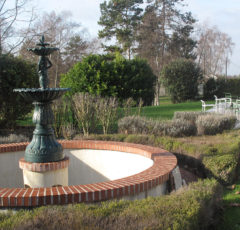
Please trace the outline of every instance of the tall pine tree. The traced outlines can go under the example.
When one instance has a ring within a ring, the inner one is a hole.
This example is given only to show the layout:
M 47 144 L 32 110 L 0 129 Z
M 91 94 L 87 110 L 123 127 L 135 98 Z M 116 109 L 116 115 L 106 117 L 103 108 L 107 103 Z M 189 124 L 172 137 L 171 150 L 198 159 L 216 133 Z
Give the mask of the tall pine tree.
M 104 28 L 99 31 L 99 38 L 104 38 L 108 40 L 115 38 L 120 46 L 119 48 L 128 54 L 129 60 L 131 57 L 133 47 L 136 40 L 136 30 L 141 21 L 143 9 L 140 7 L 144 0 L 111 0 L 107 2 L 105 1 L 100 5 L 101 15 L 100 19 L 98 23 Z M 105 46 L 107 50 L 107 48 L 109 47 Z M 110 50 L 112 47 L 110 45 Z

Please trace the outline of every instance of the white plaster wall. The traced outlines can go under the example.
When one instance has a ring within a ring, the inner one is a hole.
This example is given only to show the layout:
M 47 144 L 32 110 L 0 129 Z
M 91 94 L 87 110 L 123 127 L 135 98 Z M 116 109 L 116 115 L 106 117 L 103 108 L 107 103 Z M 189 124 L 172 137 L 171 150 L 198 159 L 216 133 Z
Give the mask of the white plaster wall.
M 68 184 L 71 185 L 94 183 L 117 179 L 133 175 L 142 171 L 152 166 L 153 162 L 151 159 L 135 154 L 116 151 L 94 150 L 84 149 L 80 149 L 72 150 L 68 149 L 63 151 L 70 159 L 70 164 L 68 170 Z M 0 187 L 24 187 L 23 178 L 23 171 L 19 167 L 19 159 L 24 157 L 24 151 L 20 152 L 16 152 L 0 153 Z M 34 181 L 34 178 L 30 179 Z
M 146 198 L 150 196 L 151 197 L 157 197 L 163 195 L 165 195 L 167 191 L 167 184 L 166 182 L 164 183 L 152 188 L 152 189 L 142 192 L 141 192 L 138 194 L 133 195 L 129 196 L 125 196 L 122 198 L 121 199 L 125 200 L 129 200 L 133 201 L 134 200 L 138 200 Z
M 25 185 L 27 185 L 32 188 L 45 187 L 50 187 L 59 185 L 66 186 L 68 185 L 68 168 L 63 168 L 65 169 L 61 169 L 54 171 L 50 171 L 42 173 L 29 171 L 27 170 L 23 170 L 24 184 Z
M 1 153 L 0 156 L 0 187 L 7 187 L 11 188 L 16 187 L 23 187 L 23 175 L 22 171 L 19 167 L 19 162 L 20 158 L 24 157 L 24 151 L 20 151 L 22 152 L 15 152 Z
M 123 152 L 115 151 L 98 150 L 84 149 L 78 149 L 74 150 L 65 150 L 65 154 L 70 157 L 69 174 L 69 185 L 80 184 L 84 184 L 102 182 L 102 181 L 119 179 L 125 177 L 136 174 L 145 170 L 153 165 L 153 161 L 151 159 L 135 154 Z

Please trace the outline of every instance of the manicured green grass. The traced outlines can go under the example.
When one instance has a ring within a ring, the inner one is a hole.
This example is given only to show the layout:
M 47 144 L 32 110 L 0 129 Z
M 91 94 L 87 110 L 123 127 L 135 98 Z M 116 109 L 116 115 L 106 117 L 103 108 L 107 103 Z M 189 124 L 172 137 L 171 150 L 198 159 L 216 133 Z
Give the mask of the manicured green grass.
M 240 230 L 240 208 L 238 207 L 227 207 L 224 211 L 224 213 L 223 222 L 219 225 L 218 230 Z
M 175 104 L 169 103 L 163 103 L 158 106 L 153 106 L 143 107 L 141 112 L 141 116 L 143 116 L 155 119 L 165 120 L 169 120 L 173 118 L 174 112 L 179 111 L 201 111 L 201 102 L 195 101 L 197 102 L 190 102 Z
M 223 200 L 226 205 L 233 204 L 231 203 L 240 204 L 240 194 L 235 194 L 238 192 L 240 192 L 240 180 L 239 180 L 235 183 L 237 183 L 235 188 L 234 189 L 230 189 L 230 187 L 225 189 L 224 194 Z M 240 211 L 240 208 L 239 209 Z
M 239 178 L 237 182 L 236 180 L 235 188 L 231 190 L 231 186 L 227 188 L 225 188 L 224 193 L 223 199 L 225 207 L 223 215 L 223 219 L 222 223 L 219 227 L 219 230 L 223 230 L 227 229 L 232 230 L 240 230 L 240 207 L 232 207 L 231 205 L 233 204 L 240 205 L 240 194 L 238 194 L 240 191 L 240 180 Z
M 175 112 L 178 111 L 201 111 L 202 107 L 201 102 L 199 101 L 190 101 L 182 103 L 174 104 L 171 102 L 169 97 L 160 97 L 160 105 L 158 106 L 147 106 L 142 108 L 141 113 L 140 115 L 143 116 L 154 119 L 165 120 L 170 120 L 172 119 Z M 133 109 L 133 112 L 137 110 L 135 109 L 137 108 Z M 209 103 L 213 103 L 211 102 L 206 102 Z

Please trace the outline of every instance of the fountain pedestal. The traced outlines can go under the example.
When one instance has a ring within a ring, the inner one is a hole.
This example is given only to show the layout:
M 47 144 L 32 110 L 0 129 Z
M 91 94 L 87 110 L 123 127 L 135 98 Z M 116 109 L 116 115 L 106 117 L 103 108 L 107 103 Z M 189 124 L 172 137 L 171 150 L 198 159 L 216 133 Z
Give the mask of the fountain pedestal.
M 34 163 L 26 161 L 25 161 L 24 157 L 19 160 L 19 166 L 23 171 L 24 187 L 29 187 L 34 188 L 45 187 L 66 186 L 68 185 L 68 174 L 69 158 L 65 157 L 63 160 L 55 162 L 39 163 Z

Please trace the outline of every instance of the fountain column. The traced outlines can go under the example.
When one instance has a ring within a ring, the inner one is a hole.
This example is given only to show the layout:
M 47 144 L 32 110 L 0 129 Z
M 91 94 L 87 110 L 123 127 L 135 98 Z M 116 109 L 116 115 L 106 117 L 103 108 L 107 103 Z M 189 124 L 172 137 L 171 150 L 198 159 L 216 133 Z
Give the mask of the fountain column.
M 31 101 L 34 105 L 33 123 L 36 125 L 31 143 L 26 147 L 24 158 L 20 159 L 19 163 L 19 167 L 23 170 L 24 184 L 27 187 L 40 187 L 63 186 L 68 185 L 68 171 L 69 159 L 64 156 L 62 146 L 56 140 L 52 126 L 54 122 L 54 116 L 51 107 L 52 101 L 62 96 L 65 92 L 69 90 L 68 88 L 48 88 L 48 70 L 52 65 L 51 61 L 48 59 L 48 55 L 59 49 L 53 47 L 49 47 L 49 43 L 45 43 L 44 35 L 35 48 L 27 49 L 30 51 L 39 56 L 38 71 L 40 88 L 34 89 L 15 89 L 14 92 L 20 93 L 26 100 Z

